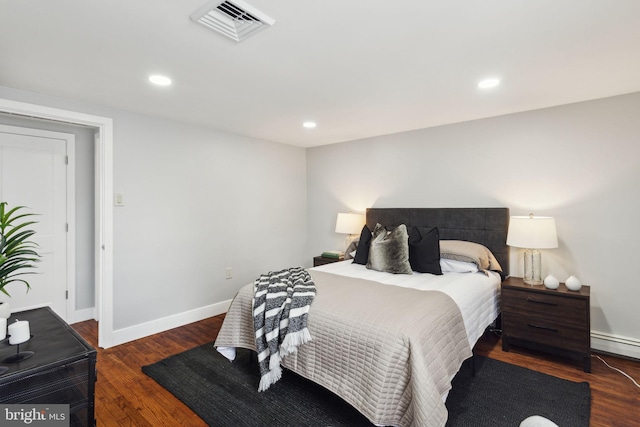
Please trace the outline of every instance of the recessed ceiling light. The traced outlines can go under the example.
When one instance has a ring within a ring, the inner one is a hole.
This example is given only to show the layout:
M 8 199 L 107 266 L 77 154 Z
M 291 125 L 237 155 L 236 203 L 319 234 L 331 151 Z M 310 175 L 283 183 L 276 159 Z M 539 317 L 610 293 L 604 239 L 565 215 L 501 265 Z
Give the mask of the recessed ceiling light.
M 314 128 L 318 125 L 316 123 L 311 121 L 308 121 L 303 123 L 303 127 L 307 128 L 309 129 Z
M 162 75 L 153 75 L 149 76 L 149 81 L 154 84 L 161 86 L 167 86 L 171 85 L 172 82 L 170 78 Z
M 490 78 L 481 81 L 478 83 L 478 87 L 483 89 L 490 88 L 494 87 L 500 84 L 500 80 L 496 78 Z

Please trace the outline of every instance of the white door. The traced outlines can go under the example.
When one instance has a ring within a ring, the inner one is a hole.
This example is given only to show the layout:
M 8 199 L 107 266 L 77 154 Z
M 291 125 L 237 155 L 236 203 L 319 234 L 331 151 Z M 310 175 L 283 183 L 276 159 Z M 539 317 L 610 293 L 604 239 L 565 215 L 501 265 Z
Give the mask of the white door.
M 34 219 L 39 222 L 32 227 L 36 232 L 33 238 L 39 246 L 38 251 L 42 257 L 34 274 L 23 276 L 32 287 L 28 292 L 26 286 L 20 283 L 12 283 L 5 288 L 11 295 L 11 299 L 0 293 L 0 299 L 10 302 L 13 312 L 49 305 L 63 319 L 67 319 L 67 303 L 68 293 L 75 292 L 74 269 L 68 267 L 67 260 L 76 258 L 67 253 L 69 249 L 73 250 L 74 244 L 68 245 L 68 226 L 68 209 L 75 204 L 73 185 L 68 186 L 68 163 L 67 151 L 74 152 L 75 135 L 54 132 L 0 125 L 0 201 L 8 202 L 8 207 L 23 206 L 29 207 L 28 211 L 38 214 Z

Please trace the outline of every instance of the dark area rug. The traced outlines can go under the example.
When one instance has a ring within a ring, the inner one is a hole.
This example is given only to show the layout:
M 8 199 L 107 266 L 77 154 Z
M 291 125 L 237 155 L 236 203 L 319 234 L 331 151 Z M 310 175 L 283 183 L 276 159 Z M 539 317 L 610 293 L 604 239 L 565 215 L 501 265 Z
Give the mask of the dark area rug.
M 585 382 L 577 383 L 541 373 L 535 371 L 481 356 L 475 356 L 475 361 L 471 359 L 467 360 L 452 382 L 453 387 L 445 403 L 450 414 L 447 426 L 456 427 L 476 427 L 519 426 L 521 421 L 532 415 L 539 415 L 549 419 L 561 427 L 588 427 L 590 419 L 591 395 L 589 384 Z M 475 363 L 475 375 L 473 375 L 472 363 Z
M 281 380 L 265 392 L 257 393 L 259 378 L 255 354 L 239 348 L 236 360 L 231 363 L 216 351 L 211 343 L 179 354 L 142 368 L 143 372 L 152 378 L 186 404 L 208 424 L 215 427 L 262 426 L 294 427 L 308 426 L 355 427 L 372 425 L 367 419 L 337 396 L 289 371 L 285 371 Z M 471 360 L 467 361 L 454 379 L 453 388 L 447 400 L 449 419 L 447 426 L 454 427 L 472 426 L 517 427 L 521 421 L 532 415 L 540 415 L 552 420 L 561 427 L 588 427 L 590 411 L 590 389 L 588 383 L 576 383 L 476 355 L 474 377 Z

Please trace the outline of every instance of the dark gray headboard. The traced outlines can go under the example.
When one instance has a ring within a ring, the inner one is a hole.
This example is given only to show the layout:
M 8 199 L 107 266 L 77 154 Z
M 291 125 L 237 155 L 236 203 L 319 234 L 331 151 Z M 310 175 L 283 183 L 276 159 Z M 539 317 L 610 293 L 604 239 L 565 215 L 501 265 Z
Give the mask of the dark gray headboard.
M 445 240 L 464 240 L 482 244 L 492 251 L 502 268 L 505 276 L 509 275 L 509 248 L 506 244 L 506 240 L 510 215 L 508 208 L 367 208 L 366 213 L 366 223 L 370 230 L 374 229 L 377 222 L 386 226 L 396 226 L 400 224 L 427 227 L 438 227 L 440 239 Z

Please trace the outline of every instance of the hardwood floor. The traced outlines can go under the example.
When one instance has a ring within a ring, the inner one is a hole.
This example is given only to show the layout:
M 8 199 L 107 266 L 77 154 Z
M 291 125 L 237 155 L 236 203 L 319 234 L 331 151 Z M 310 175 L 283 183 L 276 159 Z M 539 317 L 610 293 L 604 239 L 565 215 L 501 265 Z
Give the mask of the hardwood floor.
M 88 342 L 98 350 L 97 359 L 97 379 L 95 393 L 96 422 L 98 427 L 121 426 L 139 427 L 178 426 L 198 427 L 207 425 L 185 405 L 153 380 L 142 373 L 141 367 L 154 363 L 167 357 L 207 343 L 213 342 L 225 316 L 218 316 L 107 349 L 97 348 L 97 321 L 87 321 L 72 325 Z
M 96 418 L 98 426 L 187 426 L 191 427 L 206 426 L 204 422 L 186 406 L 154 381 L 142 373 L 141 367 L 194 347 L 213 342 L 224 319 L 221 315 L 108 349 L 99 349 L 97 358 L 98 380 L 96 384 Z M 600 360 L 594 358 L 592 362 L 592 374 L 582 372 L 580 362 L 562 359 L 513 347 L 510 352 L 502 352 L 500 337 L 489 334 L 479 340 L 475 353 L 573 381 L 589 381 L 592 393 L 591 427 L 640 427 L 640 390 L 629 379 L 605 366 Z M 636 380 L 640 382 L 640 362 L 604 355 L 599 355 L 610 364 L 624 371 Z M 97 349 L 97 323 L 92 320 L 71 325 Z

